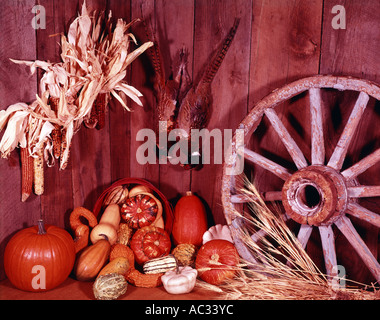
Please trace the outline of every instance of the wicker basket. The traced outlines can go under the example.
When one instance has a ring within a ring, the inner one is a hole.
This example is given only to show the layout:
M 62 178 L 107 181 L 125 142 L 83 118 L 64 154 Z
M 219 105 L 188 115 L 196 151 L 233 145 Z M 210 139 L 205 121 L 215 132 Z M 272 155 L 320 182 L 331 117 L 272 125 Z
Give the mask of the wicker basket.
M 172 230 L 173 220 L 173 209 L 170 203 L 164 195 L 154 186 L 149 182 L 143 179 L 135 178 L 124 178 L 117 181 L 105 190 L 103 192 L 99 197 L 96 202 L 94 206 L 93 212 L 96 217 L 103 211 L 103 204 L 104 200 L 110 191 L 116 187 L 122 185 L 127 185 L 131 187 L 135 185 L 143 185 L 149 188 L 153 191 L 154 195 L 161 201 L 164 210 L 163 215 L 165 223 L 165 230 L 170 234 Z

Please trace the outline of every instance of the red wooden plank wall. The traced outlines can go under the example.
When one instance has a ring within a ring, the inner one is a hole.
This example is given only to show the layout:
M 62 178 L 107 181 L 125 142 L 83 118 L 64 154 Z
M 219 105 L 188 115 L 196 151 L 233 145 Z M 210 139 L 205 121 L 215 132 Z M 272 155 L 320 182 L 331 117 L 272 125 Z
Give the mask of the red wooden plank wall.
M 213 112 L 208 128 L 230 129 L 234 130 L 253 105 L 272 90 L 293 80 L 320 73 L 324 74 L 351 75 L 380 82 L 380 33 L 380 3 L 376 1 L 311 0 L 307 1 L 297 0 L 126 0 L 87 0 L 88 8 L 112 10 L 114 18 L 123 18 L 127 21 L 139 17 L 149 17 L 158 36 L 166 72 L 170 72 L 175 65 L 179 50 L 185 47 L 189 50 L 188 72 L 193 79 L 197 79 L 211 55 L 221 42 L 232 25 L 235 17 L 241 17 L 240 26 L 233 43 L 212 85 L 213 101 Z M 68 226 L 68 216 L 74 207 L 83 206 L 91 209 L 100 193 L 112 182 L 127 176 L 145 178 L 154 184 L 173 201 L 190 189 L 204 200 L 215 223 L 224 223 L 224 217 L 220 197 L 221 165 L 205 165 L 200 171 L 185 171 L 177 166 L 152 164 L 140 165 L 136 159 L 136 151 L 140 144 L 136 139 L 137 132 L 142 128 L 154 128 L 155 114 L 155 101 L 152 91 L 152 74 L 146 63 L 146 57 L 142 57 L 133 63 L 128 76 L 132 84 L 144 94 L 144 108 L 133 105 L 134 113 L 125 112 L 118 102 L 111 101 L 107 115 L 107 126 L 99 131 L 82 128 L 74 137 L 70 161 L 67 170 L 59 171 L 57 166 L 45 170 L 45 192 L 41 197 L 31 196 L 25 204 L 20 201 L 20 164 L 18 151 L 14 151 L 9 158 L 0 160 L 0 265 L 6 243 L 17 230 L 35 224 L 40 215 L 49 223 L 64 227 Z M 31 102 L 37 90 L 37 76 L 30 76 L 28 68 L 10 63 L 9 58 L 28 60 L 38 59 L 42 60 L 59 61 L 59 38 L 49 36 L 67 31 L 68 24 L 76 15 L 83 1 L 33 0 L 4 0 L 0 12 L 0 110 L 16 102 Z M 42 4 L 46 11 L 46 29 L 34 30 L 31 25 L 33 5 Z M 332 26 L 332 6 L 342 4 L 346 10 L 346 29 L 336 31 Z M 366 137 L 379 140 L 379 128 L 374 128 Z M 132 30 L 139 38 L 144 37 L 144 29 L 139 25 Z M 1 267 L 0 278 L 5 277 Z M 380 180 L 377 173 L 376 181 L 380 184 Z

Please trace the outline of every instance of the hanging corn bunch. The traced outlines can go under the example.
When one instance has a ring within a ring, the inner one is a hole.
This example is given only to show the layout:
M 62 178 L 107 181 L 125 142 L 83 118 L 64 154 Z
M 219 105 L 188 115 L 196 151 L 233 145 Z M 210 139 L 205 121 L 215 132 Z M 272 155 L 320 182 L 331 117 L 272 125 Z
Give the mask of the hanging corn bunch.
M 22 183 L 22 201 L 26 201 L 31 192 L 31 187 L 34 180 L 34 192 L 39 195 L 43 193 L 43 173 L 44 161 L 50 168 L 59 160 L 60 169 L 65 169 L 68 162 L 70 147 L 73 135 L 78 131 L 83 123 L 89 128 L 96 128 L 100 129 L 104 126 L 106 106 L 110 97 L 115 97 L 127 111 L 131 111 L 120 95 L 121 91 L 136 103 L 142 107 L 140 99 L 142 95 L 137 89 L 131 86 L 124 80 L 127 68 L 136 58 L 154 43 L 146 42 L 136 49 L 132 51 L 130 47 L 131 42 L 137 43 L 133 34 L 127 32 L 130 26 L 139 20 L 135 20 L 128 24 L 120 18 L 113 29 L 111 22 L 111 11 L 106 19 L 103 13 L 89 15 L 84 1 L 81 14 L 70 24 L 67 36 L 61 35 L 61 63 L 52 63 L 44 61 L 27 61 L 11 60 L 15 63 L 28 65 L 33 75 L 38 67 L 45 72 L 39 82 L 39 91 L 34 102 L 29 105 L 22 103 L 17 103 L 0 112 L 0 130 L 5 129 L 0 145 L 1 156 L 5 158 L 17 147 L 21 147 Z

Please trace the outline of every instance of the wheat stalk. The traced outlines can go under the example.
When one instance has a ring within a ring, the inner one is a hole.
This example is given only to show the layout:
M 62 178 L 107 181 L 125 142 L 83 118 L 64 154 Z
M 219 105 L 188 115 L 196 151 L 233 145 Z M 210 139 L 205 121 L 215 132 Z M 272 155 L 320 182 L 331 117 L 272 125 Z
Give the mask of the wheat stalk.
M 239 190 L 246 195 L 251 213 L 234 211 L 233 215 L 244 220 L 243 226 L 239 232 L 240 239 L 261 264 L 256 264 L 242 259 L 240 265 L 236 267 L 236 277 L 227 281 L 218 287 L 199 281 L 198 286 L 217 293 L 220 299 L 242 299 L 311 300 L 346 299 L 380 299 L 380 289 L 373 287 L 371 291 L 349 287 L 333 287 L 327 276 L 320 271 L 302 247 L 298 240 L 285 223 L 280 210 L 270 210 L 253 184 L 248 179 L 244 178 L 245 189 Z M 260 229 L 268 235 L 257 242 L 252 240 L 251 234 Z

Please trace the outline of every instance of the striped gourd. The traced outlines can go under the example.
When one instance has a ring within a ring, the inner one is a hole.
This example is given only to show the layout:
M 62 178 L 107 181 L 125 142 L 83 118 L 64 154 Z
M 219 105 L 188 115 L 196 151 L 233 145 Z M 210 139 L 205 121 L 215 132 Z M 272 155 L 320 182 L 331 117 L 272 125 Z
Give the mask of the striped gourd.
M 117 186 L 110 191 L 107 195 L 105 199 L 103 204 L 105 205 L 114 204 L 119 204 L 123 202 L 128 198 L 128 194 L 129 192 L 126 186 L 120 185 L 122 186 Z
M 176 258 L 172 255 L 171 254 L 166 256 L 158 258 L 152 259 L 144 263 L 143 268 L 144 273 L 147 274 L 165 273 L 165 272 L 176 269 L 177 265 L 177 263 Z

